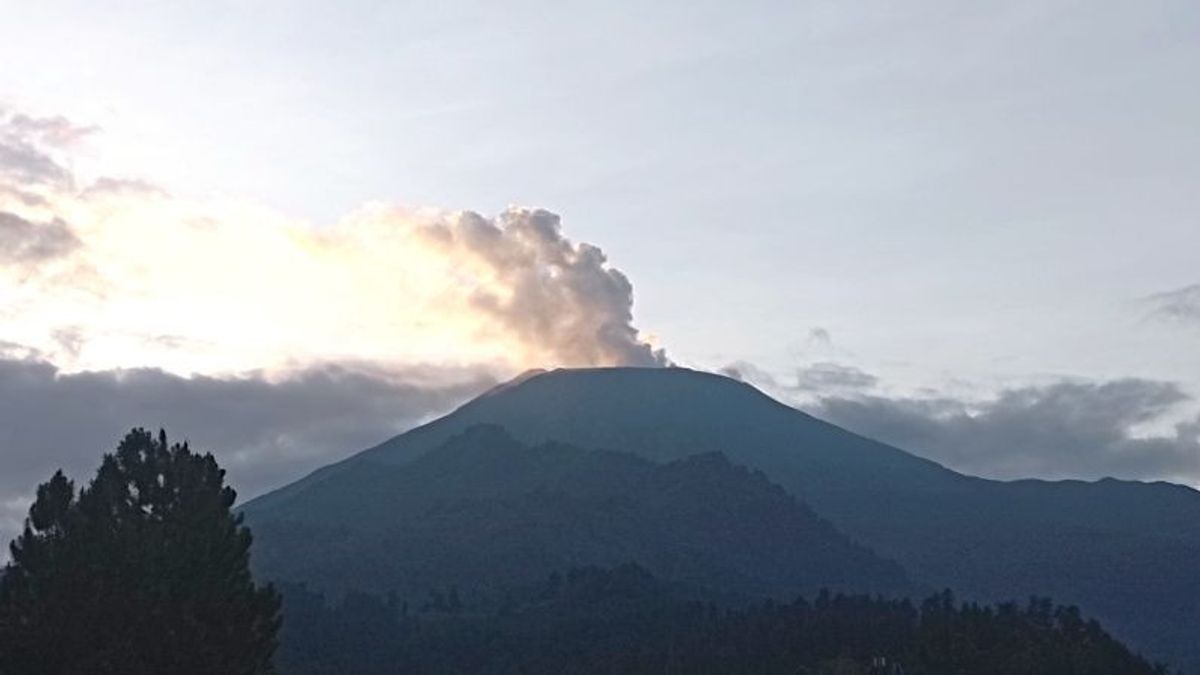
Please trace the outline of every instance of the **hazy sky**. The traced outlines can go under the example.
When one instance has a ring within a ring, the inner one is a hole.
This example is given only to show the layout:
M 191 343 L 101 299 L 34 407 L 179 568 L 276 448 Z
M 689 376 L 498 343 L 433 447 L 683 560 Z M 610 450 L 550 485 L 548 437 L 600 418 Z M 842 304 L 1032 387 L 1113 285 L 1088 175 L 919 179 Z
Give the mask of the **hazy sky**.
M 1200 484 L 1194 402 L 1200 388 L 1200 10 L 1195 2 L 1038 2 L 594 2 L 402 2 L 8 3 L 0 32 L 0 101 L 8 117 L 9 221 L 0 220 L 0 261 L 11 271 L 0 335 L 15 365 L 60 367 L 45 386 L 69 386 L 68 372 L 151 366 L 160 377 L 268 369 L 294 385 L 323 362 L 454 367 L 454 387 L 535 365 L 655 361 L 661 347 L 675 363 L 711 369 L 729 367 L 767 389 L 962 469 L 993 475 L 1167 478 Z M 74 267 L 45 272 L 54 245 L 72 253 Z M 42 155 L 67 175 L 30 174 Z M 164 317 L 166 305 L 187 297 L 187 316 Z M 214 268 L 219 288 L 186 280 Z M 446 406 L 445 381 L 423 415 Z M 49 201 L 17 208 L 17 190 Z M 71 121 L 53 137 L 45 121 L 60 115 Z M 962 438 L 995 437 L 968 453 Z M 4 453 L 28 452 L 11 432 Z

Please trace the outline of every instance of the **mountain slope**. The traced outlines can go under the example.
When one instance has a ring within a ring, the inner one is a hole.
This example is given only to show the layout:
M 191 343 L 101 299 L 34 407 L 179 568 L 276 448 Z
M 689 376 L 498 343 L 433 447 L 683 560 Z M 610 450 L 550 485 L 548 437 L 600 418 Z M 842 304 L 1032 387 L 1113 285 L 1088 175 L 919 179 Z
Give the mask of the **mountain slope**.
M 670 580 L 747 597 L 814 593 L 823 587 L 897 593 L 911 590 L 900 567 L 853 543 L 778 486 L 716 454 L 701 454 L 660 465 L 625 453 L 580 450 L 563 444 L 523 445 L 496 426 L 473 426 L 432 451 L 401 467 L 358 463 L 306 490 L 303 502 L 281 519 L 252 514 L 258 572 L 275 580 L 304 582 L 332 591 L 362 590 L 395 592 L 416 600 L 432 589 L 455 586 L 476 597 L 536 582 L 556 571 L 583 565 L 613 565 L 634 561 Z
M 680 369 L 590 369 L 549 371 L 491 391 L 445 417 L 393 439 L 247 505 L 249 514 L 267 520 L 283 518 L 304 507 L 318 485 L 344 473 L 404 466 L 474 424 L 499 424 L 525 443 L 557 441 L 584 448 L 620 449 L 654 461 L 669 461 L 700 453 L 723 452 L 732 462 L 758 469 L 855 539 L 903 565 L 919 583 L 955 588 L 967 596 L 995 600 L 1041 594 L 1081 606 L 1139 647 L 1178 664 L 1200 666 L 1200 648 L 1192 644 L 1200 626 L 1200 577 L 1195 566 L 1200 557 L 1200 493 L 1181 486 L 1113 481 L 1094 482 L 992 481 L 962 475 L 890 446 L 857 435 L 780 404 L 746 384 L 712 374 Z

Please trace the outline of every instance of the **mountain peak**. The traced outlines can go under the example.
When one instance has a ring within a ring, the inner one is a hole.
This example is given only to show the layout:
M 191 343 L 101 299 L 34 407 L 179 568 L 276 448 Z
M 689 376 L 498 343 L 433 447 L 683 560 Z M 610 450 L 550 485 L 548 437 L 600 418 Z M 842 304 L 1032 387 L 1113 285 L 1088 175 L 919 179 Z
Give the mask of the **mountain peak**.
M 965 596 L 998 601 L 1038 594 L 1051 595 L 1094 612 L 1138 644 L 1181 662 L 1200 663 L 1200 652 L 1191 648 L 1200 598 L 1189 563 L 1200 555 L 1200 495 L 1194 491 L 1113 481 L 1056 484 L 1037 481 L 1002 483 L 961 475 L 935 463 L 829 424 L 781 403 L 745 383 L 716 374 L 674 367 L 563 369 L 526 374 L 467 403 L 449 415 L 401 435 L 245 506 L 248 516 L 282 520 L 317 509 L 323 480 L 378 482 L 380 495 L 396 493 L 383 479 L 426 457 L 452 481 L 471 468 L 480 481 L 525 468 L 508 466 L 499 452 L 478 455 L 488 466 L 438 461 L 436 454 L 450 439 L 478 424 L 499 425 L 537 466 L 557 463 L 556 453 L 564 446 L 585 450 L 612 450 L 662 465 L 705 453 L 721 453 L 733 465 L 754 470 L 857 541 L 906 566 L 918 581 L 961 591 Z M 685 497 L 711 473 L 722 474 L 715 455 L 675 467 L 669 475 L 696 472 L 679 487 Z M 1143 590 L 1134 596 L 1112 593 L 1133 583 Z M 502 451 L 507 440 L 491 446 Z

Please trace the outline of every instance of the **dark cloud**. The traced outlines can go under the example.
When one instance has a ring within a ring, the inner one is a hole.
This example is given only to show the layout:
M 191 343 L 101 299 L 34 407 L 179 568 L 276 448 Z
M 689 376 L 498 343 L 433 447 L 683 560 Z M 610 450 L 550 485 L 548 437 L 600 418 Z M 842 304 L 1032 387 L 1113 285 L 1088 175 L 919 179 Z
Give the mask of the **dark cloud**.
M 1177 479 L 1200 484 L 1200 420 L 1178 424 L 1166 435 L 1140 435 L 1136 428 L 1164 417 L 1188 398 L 1177 384 L 1139 379 L 1124 379 L 1101 383 L 1061 382 L 1045 386 L 1010 389 L 985 402 L 971 402 L 950 398 L 888 398 L 880 396 L 824 397 L 811 409 L 815 414 L 854 431 L 906 449 L 967 473 L 999 478 L 1099 478 L 1107 476 L 1132 479 Z
M 1200 323 L 1200 283 L 1174 290 L 1153 295 L 1145 299 L 1152 308 L 1152 313 L 1156 318 L 1173 321 Z
M 121 436 L 133 426 L 164 427 L 178 440 L 189 439 L 195 448 L 215 453 L 244 498 L 298 478 L 311 470 L 383 440 L 451 407 L 494 384 L 494 378 L 483 371 L 414 366 L 398 371 L 361 366 L 331 365 L 311 367 L 276 382 L 259 376 L 232 378 L 182 377 L 152 369 L 65 374 L 46 361 L 0 357 L 0 535 L 11 534 L 11 525 L 22 517 L 28 495 L 58 467 L 79 480 L 90 479 L 103 452 L 111 451 Z
M 57 219 L 43 223 L 37 223 L 8 212 L 0 211 L 0 264 L 34 265 L 41 262 L 69 254 L 80 246 L 80 241 L 65 222 Z

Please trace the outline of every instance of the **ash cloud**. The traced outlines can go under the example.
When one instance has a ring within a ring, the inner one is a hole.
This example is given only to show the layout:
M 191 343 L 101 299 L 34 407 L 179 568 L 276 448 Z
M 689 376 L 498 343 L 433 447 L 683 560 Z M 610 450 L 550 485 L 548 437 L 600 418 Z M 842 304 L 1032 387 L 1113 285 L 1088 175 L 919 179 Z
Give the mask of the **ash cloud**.
M 525 344 L 536 345 L 552 353 L 553 359 L 566 365 L 668 366 L 665 351 L 655 349 L 642 340 L 632 322 L 633 286 L 622 272 L 609 266 L 602 249 L 585 243 L 574 244 L 563 235 L 560 216 L 546 210 L 512 207 L 493 220 L 473 212 L 464 212 L 452 221 L 427 225 L 423 235 L 453 259 L 468 259 L 500 283 L 476 289 L 468 298 L 471 306 L 506 327 Z

